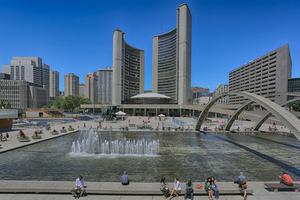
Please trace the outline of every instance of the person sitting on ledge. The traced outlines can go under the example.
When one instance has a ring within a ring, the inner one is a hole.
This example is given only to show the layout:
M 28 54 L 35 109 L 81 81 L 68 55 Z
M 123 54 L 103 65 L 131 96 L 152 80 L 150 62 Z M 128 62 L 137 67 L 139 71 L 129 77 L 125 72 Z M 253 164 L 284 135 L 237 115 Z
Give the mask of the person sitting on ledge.
M 191 180 L 189 180 L 186 184 L 186 190 L 184 198 L 185 200 L 189 198 L 189 199 L 193 200 L 194 198 L 194 194 L 193 185 Z
M 168 188 L 166 183 L 165 180 L 167 178 L 163 177 L 162 177 L 160 181 L 160 189 L 166 199 L 167 198 L 170 196 L 170 192 L 169 188 Z
M 213 200 L 213 194 L 211 182 L 211 177 L 208 177 L 205 182 L 204 188 L 207 193 L 208 197 L 209 200 Z
M 129 178 L 126 171 L 125 170 L 123 174 L 120 178 L 121 184 L 124 185 L 129 185 L 130 181 L 129 182 Z
M 178 197 L 181 192 L 181 183 L 179 182 L 179 178 L 176 177 L 173 184 L 173 188 L 170 195 L 170 199 L 174 198 L 174 194 L 177 199 Z
M 216 199 L 219 199 L 219 191 L 218 187 L 216 183 L 216 180 L 214 176 L 212 176 L 211 179 L 211 187 L 213 192 L 213 196 L 214 195 Z
M 24 132 L 21 130 L 19 132 L 19 137 L 24 138 L 26 137 Z
M 76 179 L 75 183 L 75 187 L 73 191 L 72 189 L 72 193 L 74 197 L 78 197 L 79 194 L 79 198 L 80 197 L 88 195 L 86 193 L 86 189 L 85 189 L 86 187 L 83 180 L 83 177 L 81 175 Z
M 281 176 L 279 176 L 280 180 L 280 184 L 283 184 L 289 186 L 293 186 L 293 181 L 292 177 L 288 174 L 289 173 L 283 172 Z
M 233 182 L 237 184 L 238 184 L 238 185 L 240 189 L 241 193 L 243 193 L 244 200 L 248 199 L 247 198 L 247 183 L 246 178 L 243 174 L 243 172 L 240 172 L 240 177 L 239 175 L 236 181 Z

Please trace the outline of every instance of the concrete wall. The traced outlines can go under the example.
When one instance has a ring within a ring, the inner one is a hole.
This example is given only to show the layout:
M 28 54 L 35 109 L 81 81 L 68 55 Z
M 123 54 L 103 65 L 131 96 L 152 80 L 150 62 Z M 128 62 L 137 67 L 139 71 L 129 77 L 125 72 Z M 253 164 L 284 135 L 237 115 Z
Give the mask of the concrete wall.
M 158 93 L 158 83 L 157 85 L 158 81 L 158 36 L 154 36 L 153 38 L 153 42 L 152 57 L 152 90 L 154 93 Z
M 115 105 L 120 105 L 122 100 L 121 98 L 122 90 L 121 92 L 122 84 L 122 76 L 121 72 L 122 64 L 122 59 L 123 39 L 123 32 L 119 30 L 115 30 L 114 32 L 113 39 L 113 59 L 112 63 L 113 63 L 112 67 L 113 71 L 112 80 L 112 104 Z
M 179 72 L 178 95 L 178 103 L 182 105 L 186 105 L 191 103 L 192 101 L 191 88 L 191 41 L 192 37 L 191 30 L 191 15 L 188 7 L 185 3 L 178 8 L 177 12 L 177 16 L 178 44 L 178 62 Z

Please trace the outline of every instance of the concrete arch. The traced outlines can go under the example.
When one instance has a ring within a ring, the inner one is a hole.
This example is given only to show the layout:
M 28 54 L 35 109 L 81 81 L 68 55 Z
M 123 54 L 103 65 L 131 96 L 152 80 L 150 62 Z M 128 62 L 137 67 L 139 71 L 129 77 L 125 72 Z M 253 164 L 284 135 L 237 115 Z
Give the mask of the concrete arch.
M 210 108 L 213 106 L 216 101 L 225 96 L 230 95 L 237 95 L 242 96 L 262 106 L 279 119 L 286 125 L 297 138 L 299 141 L 300 139 L 300 120 L 295 116 L 291 113 L 283 108 L 279 105 L 263 97 L 252 93 L 246 92 L 241 92 L 237 93 L 229 93 L 218 96 L 214 98 L 209 102 L 201 113 L 198 119 L 196 126 L 196 130 L 200 131 L 201 126 L 206 117 L 208 113 Z
M 200 114 L 200 115 L 197 121 L 196 128 L 194 128 L 198 131 L 200 131 L 201 126 L 205 119 L 208 114 L 209 110 L 217 101 L 223 97 L 227 96 L 228 94 L 226 93 L 215 97 L 211 99 Z
M 258 131 L 263 124 L 268 118 L 272 116 L 272 113 L 268 112 L 267 112 L 261 120 L 256 123 L 254 130 L 257 131 Z M 294 103 L 292 102 L 299 101 L 300 99 L 300 98 L 294 98 L 296 99 L 292 99 L 282 104 L 281 105 L 281 106 L 285 106 L 289 104 L 290 103 Z
M 230 131 L 230 129 L 234 122 L 242 112 L 244 110 L 250 105 L 255 102 L 253 101 L 249 101 L 244 104 L 237 110 L 235 112 L 229 120 L 227 124 L 226 125 L 225 129 L 226 131 Z

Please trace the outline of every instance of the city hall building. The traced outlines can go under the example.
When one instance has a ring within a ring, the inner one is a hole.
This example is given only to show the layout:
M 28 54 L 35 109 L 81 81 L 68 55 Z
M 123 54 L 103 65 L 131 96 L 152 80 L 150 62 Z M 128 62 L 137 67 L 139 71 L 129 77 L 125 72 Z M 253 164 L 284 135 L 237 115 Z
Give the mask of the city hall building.
M 128 102 L 132 96 L 139 94 L 144 92 L 144 50 L 139 49 L 132 46 L 127 43 L 125 39 L 125 33 L 118 29 L 115 29 L 113 37 L 113 62 L 112 71 L 113 69 L 112 76 L 112 104 L 117 105 L 123 104 Z
M 192 35 L 191 28 L 192 20 L 190 11 L 187 4 L 182 4 L 177 10 L 177 21 L 176 28 L 166 33 L 165 33 L 153 37 L 153 92 L 165 95 L 171 98 L 171 102 L 177 104 L 186 105 L 192 103 L 191 82 L 191 43 Z

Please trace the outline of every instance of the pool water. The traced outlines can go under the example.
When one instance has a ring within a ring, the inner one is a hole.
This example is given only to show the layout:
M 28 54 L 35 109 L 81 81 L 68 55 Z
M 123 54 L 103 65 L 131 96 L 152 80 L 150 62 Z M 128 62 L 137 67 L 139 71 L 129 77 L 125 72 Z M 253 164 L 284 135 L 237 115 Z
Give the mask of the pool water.
M 158 182 L 162 176 L 166 176 L 168 181 L 172 181 L 175 176 L 183 180 L 191 179 L 194 181 L 202 181 L 208 176 L 214 176 L 220 181 L 232 181 L 242 170 L 249 180 L 254 181 L 275 181 L 283 171 L 287 171 L 293 176 L 295 180 L 300 180 L 300 142 L 294 138 L 288 137 L 271 135 L 253 136 L 246 136 L 223 134 L 224 135 L 192 133 L 149 133 L 98 133 L 102 136 L 114 140 L 118 139 L 133 140 L 139 140 L 143 139 L 159 141 L 159 151 L 156 156 L 76 156 L 72 155 L 72 143 L 82 136 L 82 133 L 76 133 L 4 153 L 0 154 L 0 179 L 5 180 L 49 180 L 72 181 L 79 175 L 83 175 L 87 181 L 118 181 L 120 175 L 123 171 L 127 171 L 132 181 L 147 182 Z

